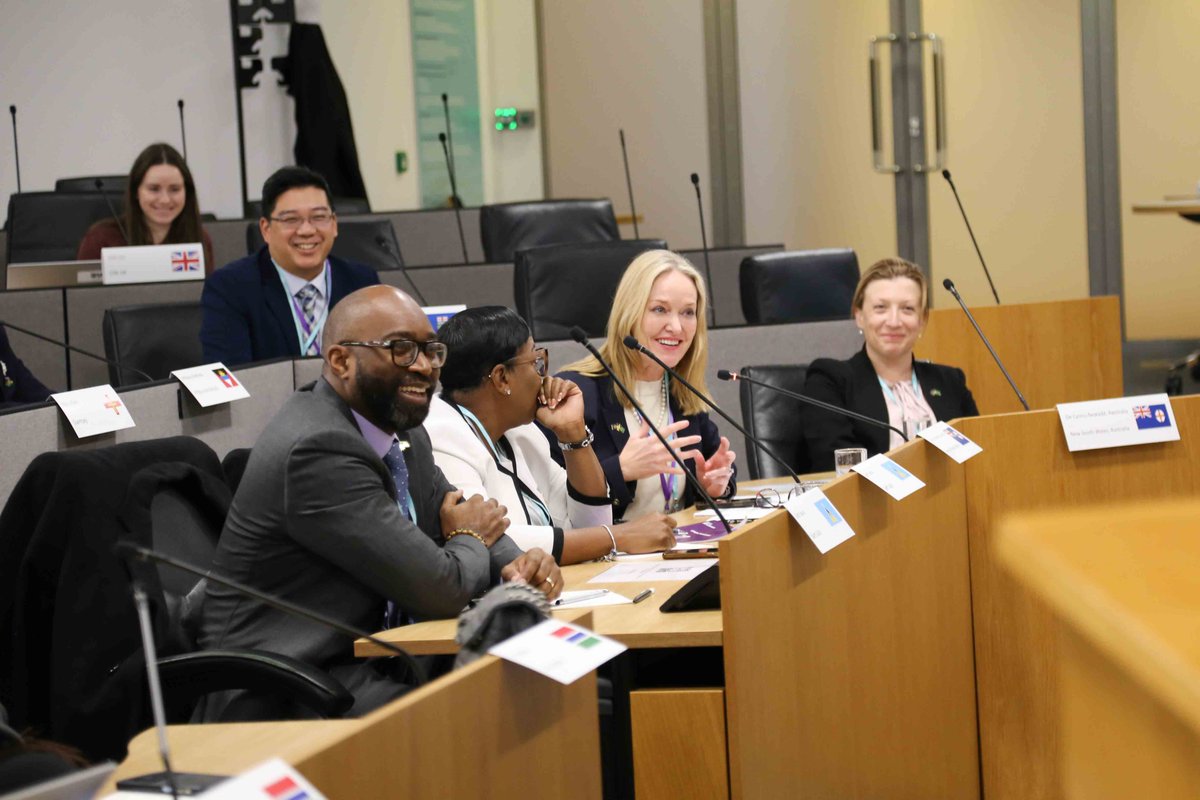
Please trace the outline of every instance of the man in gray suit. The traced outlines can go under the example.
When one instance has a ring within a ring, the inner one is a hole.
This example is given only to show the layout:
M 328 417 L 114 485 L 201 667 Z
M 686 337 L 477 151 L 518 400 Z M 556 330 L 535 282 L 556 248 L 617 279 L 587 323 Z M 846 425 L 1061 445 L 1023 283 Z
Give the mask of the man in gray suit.
M 476 495 L 465 502 L 434 464 L 428 437 L 422 427 L 446 352 L 419 306 L 400 290 L 382 284 L 351 293 L 332 310 L 323 331 L 323 378 L 295 393 L 266 427 L 253 449 L 222 534 L 212 567 L 219 573 L 361 629 L 376 630 L 407 616 L 417 619 L 454 617 L 465 604 L 497 581 L 522 579 L 553 597 L 561 593 L 561 574 L 550 555 L 534 548 L 523 554 L 506 535 L 506 509 Z M 353 657 L 352 639 L 211 584 L 203 601 L 200 643 L 203 648 L 253 648 L 284 654 L 328 670 L 355 695 L 354 715 L 365 713 L 402 694 L 407 687 L 389 673 L 390 661 L 368 662 Z M 209 720 L 293 714 L 295 710 L 266 705 L 262 698 L 228 695 L 210 698 L 202 714 Z

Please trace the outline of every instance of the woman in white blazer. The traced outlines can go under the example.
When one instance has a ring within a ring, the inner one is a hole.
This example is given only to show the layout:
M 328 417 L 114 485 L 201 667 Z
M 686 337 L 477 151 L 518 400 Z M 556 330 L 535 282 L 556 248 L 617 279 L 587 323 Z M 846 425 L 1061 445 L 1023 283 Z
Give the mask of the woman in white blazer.
M 441 397 L 435 398 L 425 424 L 433 446 L 435 461 L 450 483 L 468 495 L 480 494 L 507 507 L 510 523 L 507 533 L 523 549 L 543 547 L 561 564 L 577 563 L 623 552 L 640 553 L 666 549 L 674 545 L 674 520 L 662 513 L 649 514 L 625 524 L 614 525 L 605 476 L 591 448 L 592 436 L 583 421 L 583 398 L 573 382 L 549 376 L 546 350 L 535 347 L 526 323 L 514 311 L 497 305 L 467 309 L 443 324 L 438 333 L 450 352 L 441 372 Z M 550 447 L 561 448 L 566 469 L 552 459 Z

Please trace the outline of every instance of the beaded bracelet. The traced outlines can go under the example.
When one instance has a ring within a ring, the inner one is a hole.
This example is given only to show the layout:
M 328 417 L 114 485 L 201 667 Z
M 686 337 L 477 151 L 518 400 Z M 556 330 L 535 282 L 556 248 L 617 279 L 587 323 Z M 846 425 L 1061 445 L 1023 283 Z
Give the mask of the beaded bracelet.
M 487 548 L 487 543 L 481 535 L 475 531 L 467 528 L 460 528 L 452 531 L 445 536 L 446 541 L 449 542 L 454 537 L 458 535 L 469 535 L 475 538 L 483 545 Z

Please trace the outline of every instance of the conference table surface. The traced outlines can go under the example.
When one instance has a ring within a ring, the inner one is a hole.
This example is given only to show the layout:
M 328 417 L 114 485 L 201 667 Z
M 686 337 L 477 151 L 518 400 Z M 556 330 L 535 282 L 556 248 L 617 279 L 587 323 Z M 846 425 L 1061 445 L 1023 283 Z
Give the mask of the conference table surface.
M 723 642 L 721 613 L 720 609 L 664 613 L 659 608 L 687 581 L 590 582 L 593 578 L 618 564 L 652 561 L 682 565 L 695 564 L 692 559 L 664 561 L 660 554 L 646 556 L 621 556 L 614 562 L 596 561 L 562 567 L 565 590 L 592 590 L 607 589 L 632 599 L 645 589 L 654 588 L 654 594 L 640 603 L 590 607 L 577 605 L 555 608 L 552 613 L 557 616 L 586 607 L 592 611 L 595 631 L 618 641 L 633 649 L 660 648 L 721 647 Z M 459 649 L 455 639 L 457 619 L 422 622 L 378 633 L 376 638 L 402 647 L 413 655 L 453 654 Z M 360 657 L 385 656 L 391 654 L 365 638 L 355 642 L 355 654 Z M 751 493 L 758 487 L 780 484 L 787 479 L 768 478 L 755 481 L 739 482 L 738 495 Z M 686 525 L 695 520 L 694 509 L 687 509 L 675 515 L 677 524 Z M 801 476 L 804 480 L 820 480 L 834 477 L 832 472 Z

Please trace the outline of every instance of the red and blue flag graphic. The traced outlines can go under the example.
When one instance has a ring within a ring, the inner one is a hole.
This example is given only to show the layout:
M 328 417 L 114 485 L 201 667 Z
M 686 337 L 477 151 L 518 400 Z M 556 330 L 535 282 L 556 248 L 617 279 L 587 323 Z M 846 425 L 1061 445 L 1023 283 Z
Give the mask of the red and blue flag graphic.
M 304 800 L 309 797 L 306 791 L 301 787 L 290 777 L 285 777 L 265 787 L 264 790 L 268 796 L 282 800 Z
M 1168 427 L 1172 424 L 1165 404 L 1153 404 L 1148 406 L 1134 406 L 1133 413 L 1138 430 Z
M 171 251 L 172 272 L 198 272 L 200 269 L 200 262 L 199 251 L 195 249 Z

